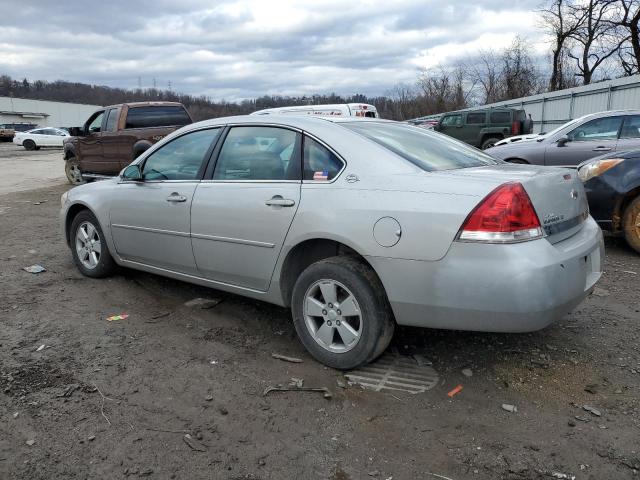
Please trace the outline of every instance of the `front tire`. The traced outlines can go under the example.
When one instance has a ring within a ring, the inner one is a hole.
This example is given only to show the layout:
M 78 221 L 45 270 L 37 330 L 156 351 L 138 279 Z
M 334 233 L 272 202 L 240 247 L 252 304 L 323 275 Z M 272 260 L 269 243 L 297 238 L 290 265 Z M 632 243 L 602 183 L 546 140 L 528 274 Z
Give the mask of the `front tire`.
M 110 275 L 115 271 L 116 265 L 109 251 L 104 235 L 96 218 L 89 210 L 84 210 L 77 214 L 72 223 L 69 236 L 70 240 L 70 245 L 74 261 L 77 267 L 83 275 L 94 278 L 102 278 Z
M 493 147 L 497 142 L 501 140 L 501 138 L 496 138 L 492 137 L 484 140 L 481 146 L 481 149 L 484 150 Z
M 623 217 L 623 228 L 626 241 L 633 249 L 640 253 L 640 196 L 634 199 L 626 208 Z
M 29 139 L 23 141 L 23 146 L 26 150 L 31 151 L 35 150 L 36 148 L 36 144 L 33 140 Z
M 83 179 L 78 160 L 73 156 L 72 156 L 65 160 L 65 172 L 68 182 L 73 185 L 77 185 L 85 183 Z
M 345 256 L 338 256 L 316 262 L 302 272 L 295 284 L 292 297 L 292 311 L 295 328 L 302 343 L 315 359 L 330 367 L 342 370 L 351 369 L 371 361 L 381 354 L 390 343 L 395 325 L 382 284 L 373 270 L 367 265 L 353 258 Z

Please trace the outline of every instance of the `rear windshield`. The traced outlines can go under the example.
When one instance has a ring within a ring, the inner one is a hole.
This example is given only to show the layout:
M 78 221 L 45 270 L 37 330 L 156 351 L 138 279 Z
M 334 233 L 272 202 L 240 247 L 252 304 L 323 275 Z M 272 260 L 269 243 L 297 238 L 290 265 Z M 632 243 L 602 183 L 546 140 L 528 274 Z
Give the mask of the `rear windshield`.
M 125 128 L 129 129 L 134 128 L 141 128 L 167 126 L 183 126 L 192 123 L 187 113 L 183 107 L 179 106 L 152 106 L 147 107 L 133 107 L 128 110 L 126 124 Z
M 501 162 L 487 155 L 476 149 L 445 135 L 424 129 L 403 124 L 368 122 L 346 122 L 341 125 L 370 139 L 426 171 L 448 170 L 497 164 Z

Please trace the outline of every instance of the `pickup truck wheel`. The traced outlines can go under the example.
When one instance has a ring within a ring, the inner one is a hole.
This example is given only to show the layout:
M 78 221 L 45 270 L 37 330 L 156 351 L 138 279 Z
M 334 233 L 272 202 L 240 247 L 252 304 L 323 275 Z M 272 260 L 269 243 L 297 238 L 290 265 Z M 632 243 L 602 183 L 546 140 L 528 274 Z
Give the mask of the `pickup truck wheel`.
M 484 150 L 494 146 L 496 142 L 500 141 L 501 139 L 502 138 L 497 138 L 491 137 L 484 140 L 481 146 L 481 149 Z
M 73 185 L 77 185 L 85 183 L 82 177 L 82 173 L 79 166 L 79 163 L 75 157 L 71 157 L 65 160 L 65 173 L 69 183 Z
M 73 220 L 70 232 L 70 244 L 74 261 L 77 267 L 83 275 L 95 278 L 100 278 L 108 276 L 114 272 L 116 265 L 108 249 L 104 235 L 96 218 L 89 210 L 82 210 Z
M 633 249 L 640 253 L 640 196 L 634 199 L 626 208 L 623 217 L 623 228 L 626 241 Z
M 23 141 L 23 147 L 27 150 L 31 151 L 36 149 L 36 145 L 34 141 L 30 139 L 28 139 Z
M 393 335 L 394 323 L 384 290 L 378 278 L 370 267 L 352 258 L 344 256 L 337 256 L 316 262 L 303 271 L 295 284 L 292 297 L 292 311 L 295 327 L 300 340 L 312 356 L 320 362 L 330 367 L 342 370 L 351 369 L 371 361 L 381 354 L 389 344 Z

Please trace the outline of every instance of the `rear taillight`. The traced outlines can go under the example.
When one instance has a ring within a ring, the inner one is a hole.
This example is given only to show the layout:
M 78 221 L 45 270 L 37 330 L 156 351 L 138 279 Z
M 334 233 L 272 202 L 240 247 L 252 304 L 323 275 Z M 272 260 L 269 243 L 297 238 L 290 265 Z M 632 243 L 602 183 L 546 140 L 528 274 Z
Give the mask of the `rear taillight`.
M 469 215 L 463 224 L 458 235 L 458 240 L 463 241 L 494 243 L 509 243 L 526 241 L 541 238 L 543 233 L 539 219 L 528 195 L 522 185 L 514 182 L 501 185 L 494 190 L 481 201 Z
M 520 134 L 520 122 L 518 121 L 516 121 L 512 123 L 512 126 L 511 131 L 512 135 L 516 135 Z

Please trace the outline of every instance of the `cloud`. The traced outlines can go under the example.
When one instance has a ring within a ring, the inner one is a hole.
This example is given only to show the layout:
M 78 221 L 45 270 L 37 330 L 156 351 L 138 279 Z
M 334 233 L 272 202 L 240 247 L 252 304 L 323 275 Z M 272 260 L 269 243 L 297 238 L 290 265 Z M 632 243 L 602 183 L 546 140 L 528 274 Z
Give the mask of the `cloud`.
M 302 1 L 226 0 L 214 2 L 203 0 L 110 1 L 93 4 L 78 0 L 67 1 L 56 10 L 48 0 L 17 3 L 4 9 L 0 24 L 3 35 L 0 39 L 0 72 L 19 78 L 78 81 L 130 88 L 151 85 L 154 78 L 159 87 L 166 87 L 170 81 L 175 90 L 219 99 L 236 100 L 264 95 L 327 93 L 380 95 L 398 82 L 415 82 L 419 69 L 448 64 L 482 49 L 505 47 L 517 34 L 536 39 L 531 50 L 537 53 L 546 51 L 537 29 L 535 9 L 540 1 L 513 1 L 504 6 L 495 1 L 463 0 L 444 2 L 433 0 L 396 0 L 389 2 L 366 0 L 312 0 Z

